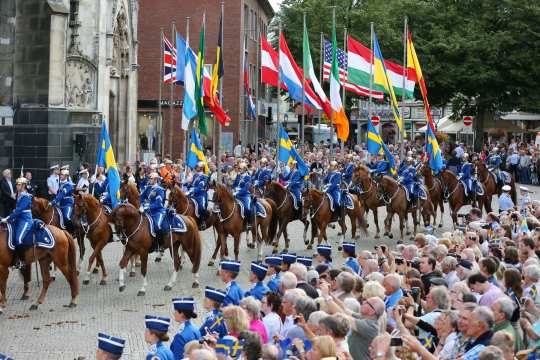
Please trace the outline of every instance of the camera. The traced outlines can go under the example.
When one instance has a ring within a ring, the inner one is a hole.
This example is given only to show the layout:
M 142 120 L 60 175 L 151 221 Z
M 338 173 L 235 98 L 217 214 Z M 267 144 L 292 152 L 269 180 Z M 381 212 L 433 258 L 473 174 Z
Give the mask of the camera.
M 412 287 L 411 290 L 411 295 L 415 301 L 417 301 L 419 297 L 420 293 L 420 288 L 418 287 Z
M 482 227 L 480 228 L 487 230 L 488 228 L 489 230 L 491 226 L 489 225 L 491 224 L 484 224 L 480 226 Z
M 401 265 L 405 263 L 405 260 L 404 259 L 400 257 L 396 257 L 395 259 L 395 263 L 398 265 Z
M 390 346 L 393 347 L 399 347 L 403 346 L 403 340 L 401 338 L 393 337 L 392 339 L 391 337 Z

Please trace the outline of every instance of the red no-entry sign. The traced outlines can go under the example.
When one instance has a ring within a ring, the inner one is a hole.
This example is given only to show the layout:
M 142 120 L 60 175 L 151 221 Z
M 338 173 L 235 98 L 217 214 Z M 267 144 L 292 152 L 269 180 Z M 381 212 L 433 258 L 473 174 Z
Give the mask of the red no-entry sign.
M 471 116 L 463 116 L 463 122 L 464 126 L 471 126 L 473 122 L 473 117 Z
M 379 125 L 380 121 L 380 117 L 378 116 L 372 116 L 372 118 L 371 118 L 373 126 L 375 126 L 375 127 Z

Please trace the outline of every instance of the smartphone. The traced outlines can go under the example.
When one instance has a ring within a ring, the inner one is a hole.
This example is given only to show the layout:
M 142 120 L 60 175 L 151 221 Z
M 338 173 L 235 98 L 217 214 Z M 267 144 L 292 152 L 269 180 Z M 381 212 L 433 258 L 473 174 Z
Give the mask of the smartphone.
M 420 294 L 420 288 L 418 287 L 412 287 L 411 290 L 411 294 L 414 300 L 417 301 L 418 298 Z
M 391 338 L 390 346 L 393 347 L 402 347 L 403 345 L 403 340 L 400 338 L 395 337 Z

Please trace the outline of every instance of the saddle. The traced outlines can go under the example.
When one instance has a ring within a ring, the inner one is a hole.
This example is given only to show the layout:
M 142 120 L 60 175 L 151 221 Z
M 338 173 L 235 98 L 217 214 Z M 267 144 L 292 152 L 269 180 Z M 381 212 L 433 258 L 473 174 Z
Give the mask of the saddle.
M 36 219 L 33 221 L 32 228 L 27 234 L 23 240 L 23 246 L 29 247 L 33 246 L 35 241 L 36 246 L 43 248 L 49 249 L 53 248 L 55 244 L 55 240 L 53 235 L 49 229 L 43 221 Z M 8 237 L 8 246 L 10 250 L 15 251 L 15 231 L 12 226 L 9 222 L 7 225 Z
M 56 206 L 53 206 L 53 211 L 56 211 L 58 215 L 59 219 L 59 224 L 61 229 L 66 230 L 66 226 L 64 223 L 64 219 L 63 214 L 60 208 Z
M 255 207 L 257 217 L 266 218 L 267 215 L 266 210 L 263 205 L 254 199 L 252 199 L 252 208 Z M 244 204 L 239 200 L 237 199 L 235 200 L 240 208 L 240 212 L 242 219 L 245 219 L 245 209 Z
M 170 232 L 175 233 L 182 233 L 187 232 L 187 226 L 184 220 L 181 215 L 178 215 L 174 209 L 168 209 L 162 221 L 161 232 L 158 232 L 153 219 L 150 215 L 146 213 L 144 214 L 148 220 L 149 228 L 151 234 L 153 238 L 153 243 L 151 247 L 150 252 L 154 252 L 163 246 L 163 234 L 166 234 Z
M 349 192 L 348 190 L 342 190 L 342 195 L 341 193 L 343 203 L 347 209 L 354 210 L 354 204 L 352 196 Z
M 417 194 L 415 194 L 414 199 L 411 195 L 409 190 L 407 186 L 401 185 L 402 187 L 405 191 L 407 201 L 409 206 L 416 206 L 415 200 L 419 199 L 423 200 L 427 200 L 427 191 L 424 185 L 418 183 L 417 188 Z

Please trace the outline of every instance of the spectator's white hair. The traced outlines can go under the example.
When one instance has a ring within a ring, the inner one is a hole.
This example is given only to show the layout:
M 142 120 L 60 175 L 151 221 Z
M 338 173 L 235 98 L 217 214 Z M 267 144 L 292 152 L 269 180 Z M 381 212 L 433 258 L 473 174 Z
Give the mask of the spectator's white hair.
M 281 274 L 280 284 L 284 292 L 291 289 L 295 289 L 297 285 L 297 280 L 296 275 L 291 272 L 287 271 Z
M 495 305 L 495 304 L 499 304 L 500 308 L 500 310 L 505 316 L 506 320 L 510 320 L 511 319 L 515 309 L 515 307 L 514 303 L 509 297 L 505 296 L 499 298 L 495 300 L 495 302 L 491 305 L 492 310 Z
M 296 288 L 294 289 L 290 289 L 286 291 L 284 297 L 283 295 L 283 300 L 288 301 L 291 305 L 295 306 L 297 301 L 301 298 L 307 296 L 304 290 Z
M 190 357 L 191 358 L 199 360 L 217 360 L 216 354 L 211 351 L 206 349 L 196 349 L 191 352 Z
M 382 285 L 384 279 L 384 275 L 382 273 L 378 272 L 373 272 L 366 276 L 366 280 L 371 281 L 375 281 Z
M 355 313 L 359 313 L 360 311 L 361 304 L 354 298 L 352 297 L 348 297 L 350 298 L 345 298 L 343 302 L 345 307 L 346 308 L 352 312 Z
M 355 283 L 355 279 L 353 274 L 346 271 L 342 271 L 344 272 L 339 273 L 337 277 L 336 278 L 336 282 L 341 290 L 345 291 L 346 292 L 350 292 L 354 289 Z
M 505 358 L 502 350 L 498 347 L 493 345 L 490 345 L 486 347 L 478 354 L 478 360 L 504 360 Z
M 261 305 L 261 303 L 256 299 L 252 296 L 250 296 L 243 298 L 240 302 L 241 307 L 242 307 L 250 314 L 251 318 L 255 320 L 260 319 Z
M 446 310 L 450 308 L 450 299 L 448 289 L 444 286 L 435 286 L 430 289 L 431 298 L 433 303 L 437 306 L 437 308 L 442 310 Z
M 401 279 L 398 273 L 388 273 L 384 278 L 387 282 L 393 289 L 394 291 L 398 290 L 401 286 Z
M 487 329 L 492 329 L 495 323 L 494 318 L 493 311 L 492 313 L 491 309 L 485 306 L 477 306 L 472 312 L 475 316 L 476 321 L 480 322 L 486 325 Z
M 447 256 L 443 259 L 442 264 L 444 266 L 445 266 L 449 267 L 451 271 L 455 270 L 457 266 L 458 262 L 456 258 L 452 256 Z
M 534 281 L 532 282 L 538 282 L 536 281 L 540 280 L 540 266 L 536 265 L 527 265 L 529 266 L 525 266 L 523 270 L 523 275 L 526 277 L 528 277 Z
M 372 259 L 374 258 L 373 254 L 369 251 L 365 250 L 361 250 L 363 251 L 360 251 L 359 256 L 360 257 L 366 258 L 367 259 Z
M 307 268 L 304 264 L 300 263 L 297 262 L 290 265 L 289 270 L 289 271 L 295 275 L 298 281 L 306 281 L 307 279 L 307 272 L 308 272 Z
M 323 311 L 317 310 L 319 311 L 316 311 L 312 312 L 307 320 L 308 323 L 314 325 L 319 325 L 319 321 L 323 318 L 329 315 L 329 314 Z
M 419 257 L 418 256 L 419 251 L 418 253 L 418 248 L 417 246 L 413 244 L 410 244 L 405 247 L 405 248 L 411 258 Z
M 379 297 L 380 299 L 384 300 L 385 296 L 385 290 L 384 288 L 379 282 L 375 281 L 368 281 L 364 286 L 362 294 L 362 299 L 367 299 L 373 297 Z

